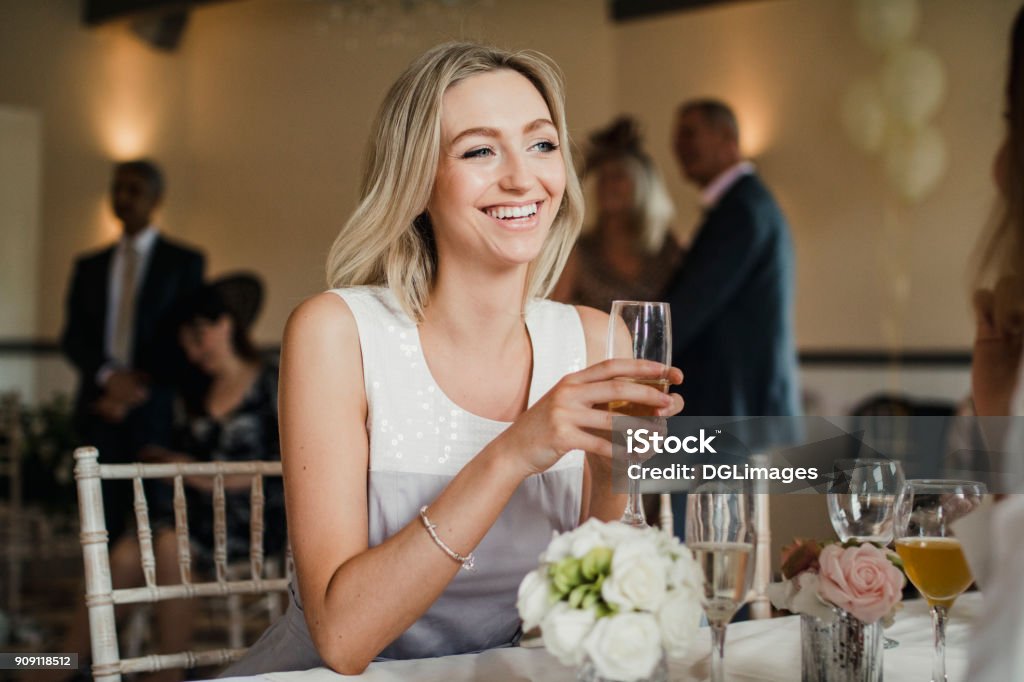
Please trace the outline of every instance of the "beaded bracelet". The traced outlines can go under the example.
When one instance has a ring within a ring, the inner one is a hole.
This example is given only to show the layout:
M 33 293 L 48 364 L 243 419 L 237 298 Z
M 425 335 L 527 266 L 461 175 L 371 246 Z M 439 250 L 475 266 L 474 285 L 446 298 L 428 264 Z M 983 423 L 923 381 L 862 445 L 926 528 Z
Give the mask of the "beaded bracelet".
M 474 557 L 472 552 L 464 556 L 453 550 L 443 541 L 440 538 L 436 532 L 436 524 L 431 523 L 426 513 L 428 508 L 426 505 L 420 508 L 419 514 L 423 524 L 433 541 L 451 558 L 455 561 L 461 564 L 462 569 L 469 571 L 474 569 Z

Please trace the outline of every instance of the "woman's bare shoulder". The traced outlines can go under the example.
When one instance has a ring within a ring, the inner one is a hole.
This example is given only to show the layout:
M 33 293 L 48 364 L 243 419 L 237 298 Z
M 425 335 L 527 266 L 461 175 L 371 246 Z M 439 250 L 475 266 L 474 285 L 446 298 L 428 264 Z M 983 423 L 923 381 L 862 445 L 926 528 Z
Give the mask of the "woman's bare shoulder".
M 317 294 L 306 299 L 293 310 L 287 321 L 284 334 L 284 346 L 299 344 L 312 350 L 322 343 L 331 344 L 337 348 L 337 344 L 354 343 L 358 346 L 358 331 L 355 317 L 346 301 L 341 297 L 329 291 Z

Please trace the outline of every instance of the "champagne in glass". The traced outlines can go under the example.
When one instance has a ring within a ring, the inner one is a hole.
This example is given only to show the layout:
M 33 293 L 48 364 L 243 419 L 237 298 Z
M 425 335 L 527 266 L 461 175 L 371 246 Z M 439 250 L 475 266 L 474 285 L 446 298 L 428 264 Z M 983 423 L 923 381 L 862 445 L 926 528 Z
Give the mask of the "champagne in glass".
M 748 576 L 752 575 L 753 544 L 736 542 L 697 542 L 689 545 L 704 574 L 704 589 L 702 600 L 709 623 L 726 625 L 744 603 L 749 586 Z
M 955 600 L 973 581 L 959 542 L 953 535 L 951 524 L 979 506 L 986 492 L 985 484 L 969 481 L 911 479 L 905 483 L 898 502 L 895 526 L 896 550 L 903 561 L 909 579 L 927 600 L 931 608 L 934 635 L 933 682 L 946 682 L 945 665 L 945 627 L 948 611 Z
M 621 415 L 637 417 L 648 417 L 654 415 L 655 408 L 649 405 L 637 403 L 626 400 L 618 400 L 602 404 L 598 406 Z M 668 393 L 669 384 L 667 379 L 631 379 L 626 380 L 636 383 L 653 387 L 663 393 Z
M 724 682 L 724 647 L 727 624 L 743 604 L 750 589 L 753 576 L 755 536 L 753 494 L 749 483 L 728 484 L 713 482 L 701 486 L 687 497 L 686 540 L 704 574 L 702 602 L 712 633 L 712 655 L 711 682 Z
M 642 359 L 661 363 L 665 368 L 663 376 L 655 379 L 625 379 L 650 386 L 667 393 L 669 386 L 667 374 L 671 364 L 671 330 L 670 307 L 667 302 L 614 301 L 611 308 L 608 331 L 607 358 L 621 358 Z M 630 479 L 627 503 L 621 522 L 635 526 L 647 526 L 638 481 Z M 654 416 L 656 407 L 629 401 L 613 401 L 600 407 L 621 415 L 636 417 Z M 635 455 L 627 455 L 630 459 L 629 464 L 640 463 Z

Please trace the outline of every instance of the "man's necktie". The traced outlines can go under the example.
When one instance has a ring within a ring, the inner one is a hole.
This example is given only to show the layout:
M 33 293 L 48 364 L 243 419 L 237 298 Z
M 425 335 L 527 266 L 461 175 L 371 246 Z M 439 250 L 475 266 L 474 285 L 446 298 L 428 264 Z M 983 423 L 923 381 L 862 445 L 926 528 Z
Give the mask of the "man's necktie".
M 132 362 L 131 354 L 135 307 L 135 284 L 138 255 L 133 247 L 129 246 L 123 253 L 120 297 L 116 321 L 113 348 L 114 359 L 125 366 L 131 366 Z

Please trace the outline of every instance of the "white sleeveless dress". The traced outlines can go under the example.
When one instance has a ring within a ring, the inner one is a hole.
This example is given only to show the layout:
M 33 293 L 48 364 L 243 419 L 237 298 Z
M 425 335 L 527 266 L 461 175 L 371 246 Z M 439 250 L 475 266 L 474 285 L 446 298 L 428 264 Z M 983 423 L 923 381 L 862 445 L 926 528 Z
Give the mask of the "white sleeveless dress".
M 384 287 L 356 287 L 332 291 L 346 301 L 358 325 L 368 410 L 369 456 L 368 487 L 369 546 L 377 546 L 411 522 L 419 523 L 419 507 L 431 504 L 465 464 L 510 425 L 473 414 L 471 406 L 457 406 L 435 382 L 426 363 L 415 323 L 403 312 L 392 293 Z M 524 480 L 474 552 L 476 568 L 472 571 L 460 571 L 428 611 L 380 654 L 380 659 L 408 659 L 466 653 L 513 644 L 520 625 L 515 606 L 518 585 L 525 574 L 536 567 L 553 531 L 564 532 L 577 526 L 580 512 L 584 454 L 572 450 L 547 471 Z M 531 406 L 565 375 L 586 367 L 586 346 L 581 322 L 574 307 L 537 299 L 526 306 L 525 318 L 533 350 L 533 369 L 528 400 Z M 249 675 L 272 671 L 299 670 L 323 665 L 305 625 L 297 588 L 293 584 L 291 608 L 225 675 Z M 415 564 L 410 566 L 405 579 L 414 584 L 417 580 Z

